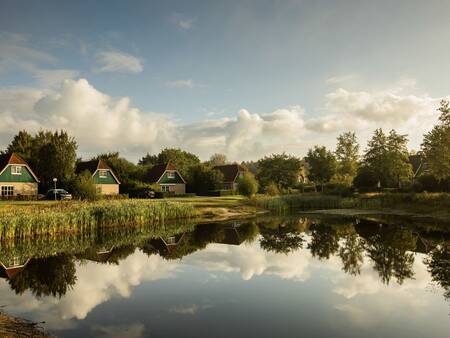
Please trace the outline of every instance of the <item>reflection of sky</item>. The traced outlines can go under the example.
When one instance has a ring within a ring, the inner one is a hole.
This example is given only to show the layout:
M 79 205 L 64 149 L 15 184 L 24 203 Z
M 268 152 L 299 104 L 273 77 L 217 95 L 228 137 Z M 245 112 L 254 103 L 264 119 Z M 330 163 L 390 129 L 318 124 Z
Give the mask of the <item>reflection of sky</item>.
M 28 292 L 21 296 L 14 295 L 5 281 L 0 280 L 0 297 L 2 305 L 7 305 L 7 312 L 37 321 L 46 321 L 45 326 L 58 335 L 71 337 L 92 335 L 101 337 L 180 336 L 245 336 L 325 336 L 331 332 L 335 337 L 346 336 L 445 337 L 449 328 L 448 304 L 443 299 L 441 290 L 431 288 L 429 275 L 422 261 L 424 256 L 417 254 L 414 265 L 415 279 L 405 280 L 402 286 L 393 282 L 388 286 L 381 283 L 371 261 L 366 258 L 359 276 L 355 277 L 342 272 L 340 258 L 333 257 L 327 261 L 320 261 L 312 257 L 308 250 L 299 250 L 288 255 L 262 251 L 257 242 L 236 246 L 214 244 L 179 261 L 167 261 L 156 255 L 149 257 L 138 251 L 116 265 L 85 262 L 77 265 L 77 283 L 62 299 L 47 297 L 37 299 Z

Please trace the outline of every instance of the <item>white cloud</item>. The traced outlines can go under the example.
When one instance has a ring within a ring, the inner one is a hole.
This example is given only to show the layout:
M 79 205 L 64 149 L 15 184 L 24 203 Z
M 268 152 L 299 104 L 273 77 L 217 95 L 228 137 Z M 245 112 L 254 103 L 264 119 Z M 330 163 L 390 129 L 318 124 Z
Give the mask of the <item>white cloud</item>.
M 79 72 L 75 70 L 65 69 L 35 69 L 33 72 L 33 77 L 44 87 L 53 87 L 61 84 L 64 80 L 68 79 L 72 79 L 78 76 Z
M 109 150 L 118 150 L 132 159 L 136 159 L 147 152 L 158 152 L 162 147 L 178 146 L 199 154 L 203 158 L 207 158 L 214 152 L 219 151 L 225 153 L 232 159 L 247 159 L 277 151 L 293 151 L 299 144 L 303 126 L 303 110 L 299 107 L 277 110 L 268 114 L 251 113 L 246 110 L 241 110 L 236 117 L 211 120 L 182 126 L 169 116 L 152 112 L 145 112 L 130 106 L 130 99 L 126 97 L 120 98 L 113 98 L 97 90 L 84 79 L 79 80 L 65 80 L 58 91 L 8 90 L 0 91 L 0 116 L 4 122 L 0 127 L 0 144 L 6 146 L 14 134 L 24 128 L 32 132 L 40 128 L 65 129 L 78 139 L 81 152 L 88 155 Z M 20 112 L 15 108 L 21 106 Z M 11 100 L 12 96 L 19 100 Z
M 96 59 L 99 64 L 99 68 L 94 69 L 98 72 L 108 72 L 131 73 L 138 73 L 142 72 L 144 68 L 142 61 L 138 58 L 129 54 L 123 52 L 117 51 L 104 51 L 96 54 Z
M 193 88 L 194 86 L 194 81 L 191 79 L 178 79 L 180 80 L 169 81 L 164 84 L 168 87 L 181 88 Z
M 332 85 L 339 84 L 353 80 L 357 79 L 359 76 L 355 74 L 347 74 L 343 75 L 331 77 L 325 80 L 325 83 L 328 84 Z
M 389 90 L 372 92 L 338 89 L 327 95 L 324 112 L 321 117 L 308 117 L 301 106 L 293 106 L 263 114 L 242 109 L 234 116 L 229 117 L 209 116 L 208 120 L 187 124 L 180 123 L 172 115 L 145 111 L 132 106 L 128 97 L 114 98 L 97 90 L 84 79 L 74 80 L 65 80 L 58 90 L 41 90 L 26 88 L 0 88 L 0 147 L 5 147 L 19 130 L 24 129 L 34 132 L 40 129 L 65 129 L 78 140 L 81 155 L 90 156 L 99 152 L 117 150 L 132 160 L 136 160 L 147 152 L 157 152 L 164 147 L 180 147 L 197 154 L 204 160 L 216 152 L 225 153 L 230 160 L 256 159 L 271 153 L 285 152 L 302 156 L 313 144 L 322 144 L 334 148 L 336 134 L 349 130 L 356 131 L 362 146 L 376 127 L 395 128 L 400 132 L 410 134 L 412 149 L 419 147 L 423 134 L 431 128 L 438 116 L 436 109 L 440 99 L 424 94 L 405 94 L 401 86 Z M 74 74 L 62 72 L 56 72 L 43 75 L 50 83 Z
M 328 138 L 334 142 L 334 136 L 341 132 L 348 130 L 356 131 L 361 140 L 367 140 L 375 128 L 395 129 L 402 133 L 409 134 L 410 147 L 419 148 L 423 134 L 427 132 L 437 120 L 439 114 L 436 110 L 441 99 L 432 97 L 427 94 L 410 94 L 417 91 L 412 80 L 403 80 L 397 85 L 391 89 L 376 91 L 352 91 L 340 88 L 326 95 L 324 111 L 322 116 L 309 119 L 306 123 L 306 128 L 312 132 L 328 134 Z
M 180 29 L 185 30 L 190 30 L 193 26 L 195 20 L 192 18 L 190 18 L 183 14 L 179 13 L 175 13 L 170 17 L 170 21 Z

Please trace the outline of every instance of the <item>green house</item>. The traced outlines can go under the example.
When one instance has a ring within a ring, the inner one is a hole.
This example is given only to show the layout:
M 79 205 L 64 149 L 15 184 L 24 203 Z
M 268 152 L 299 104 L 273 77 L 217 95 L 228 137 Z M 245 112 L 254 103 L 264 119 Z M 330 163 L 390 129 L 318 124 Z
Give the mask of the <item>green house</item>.
M 0 198 L 13 198 L 16 196 L 37 196 L 39 180 L 25 160 L 23 160 L 17 153 L 6 154 L 0 155 Z
M 161 191 L 166 192 L 170 192 L 176 195 L 185 194 L 186 190 L 186 183 L 184 179 L 172 163 L 168 162 L 169 163 L 156 165 L 151 168 L 148 174 L 148 178 L 150 183 L 159 185 L 161 187 Z
M 104 161 L 100 159 L 101 160 L 94 160 L 82 162 L 78 162 L 76 169 L 76 173 L 80 173 L 86 171 L 88 171 L 92 176 L 96 186 L 98 194 L 107 195 L 115 195 L 119 194 L 119 188 L 120 182 L 117 177 L 109 166 Z

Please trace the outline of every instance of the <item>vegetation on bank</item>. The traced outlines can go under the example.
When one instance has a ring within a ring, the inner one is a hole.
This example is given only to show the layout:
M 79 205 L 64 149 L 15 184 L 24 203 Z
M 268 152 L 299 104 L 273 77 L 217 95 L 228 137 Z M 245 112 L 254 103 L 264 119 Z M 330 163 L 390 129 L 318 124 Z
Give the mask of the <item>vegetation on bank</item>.
M 281 213 L 304 210 L 343 209 L 371 209 L 375 210 L 388 209 L 395 209 L 415 213 L 420 213 L 435 217 L 450 218 L 450 194 L 442 193 L 385 193 L 381 194 L 362 194 L 349 197 L 343 197 L 331 195 L 317 194 L 303 194 L 272 196 L 258 196 L 251 202 L 257 207 Z
M 81 233 L 98 228 L 116 226 L 134 226 L 149 223 L 162 223 L 167 220 L 184 219 L 193 218 L 197 213 L 191 204 L 163 201 L 131 200 L 119 200 L 115 201 L 83 202 L 74 202 L 47 204 L 36 204 L 19 208 L 13 206 L 0 208 L 0 239 L 31 237 L 38 235 L 54 235 L 64 233 Z

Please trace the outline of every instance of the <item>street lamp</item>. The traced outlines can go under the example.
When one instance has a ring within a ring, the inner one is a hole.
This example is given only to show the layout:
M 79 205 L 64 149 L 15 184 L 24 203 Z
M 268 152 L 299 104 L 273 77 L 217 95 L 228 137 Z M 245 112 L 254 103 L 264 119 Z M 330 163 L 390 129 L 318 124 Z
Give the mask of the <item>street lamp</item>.
M 56 190 L 57 178 L 53 178 L 54 186 L 54 200 L 58 199 L 57 198 L 56 196 L 57 196 Z

